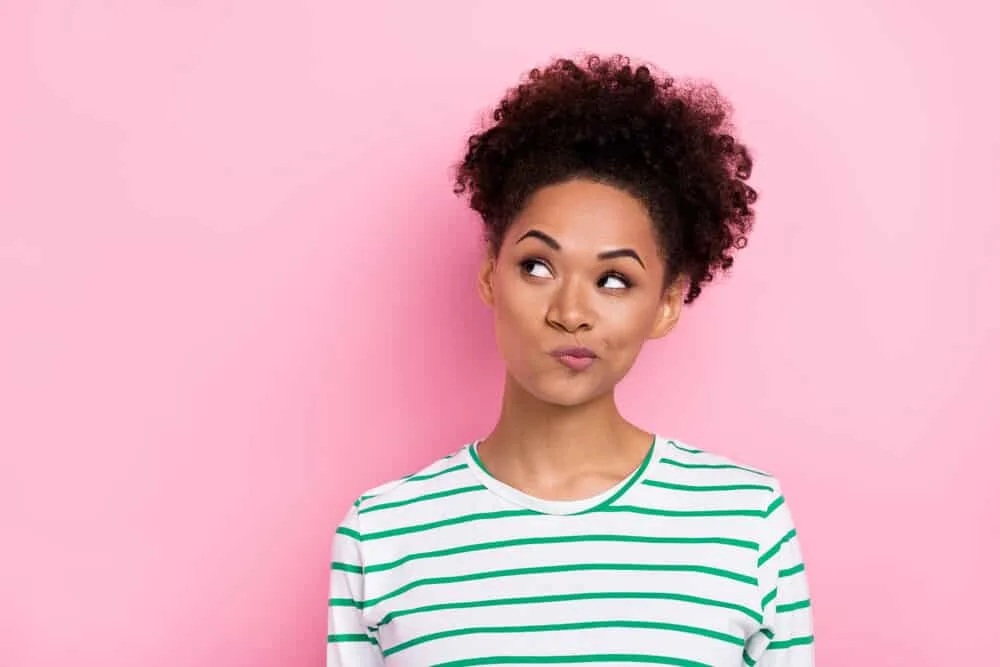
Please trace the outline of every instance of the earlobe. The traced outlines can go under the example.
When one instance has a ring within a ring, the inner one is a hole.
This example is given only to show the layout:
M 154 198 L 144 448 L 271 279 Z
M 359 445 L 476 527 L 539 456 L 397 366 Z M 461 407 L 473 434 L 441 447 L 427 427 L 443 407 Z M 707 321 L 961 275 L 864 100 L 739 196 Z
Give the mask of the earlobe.
M 488 256 L 483 259 L 477 277 L 477 286 L 480 297 L 486 306 L 492 307 L 494 305 L 493 282 L 493 278 L 495 266 L 495 261 L 492 257 Z

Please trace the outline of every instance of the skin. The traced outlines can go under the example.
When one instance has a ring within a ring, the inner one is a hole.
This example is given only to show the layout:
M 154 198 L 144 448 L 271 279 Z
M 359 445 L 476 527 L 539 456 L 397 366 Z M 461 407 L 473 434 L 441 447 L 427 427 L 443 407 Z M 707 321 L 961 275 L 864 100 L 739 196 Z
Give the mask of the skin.
M 486 255 L 478 274 L 478 290 L 483 302 L 493 310 L 497 343 L 507 368 L 501 412 L 496 426 L 478 447 L 481 460 L 494 477 L 530 495 L 551 500 L 585 499 L 609 488 L 634 472 L 648 451 L 653 435 L 624 419 L 615 403 L 615 388 L 632 367 L 645 341 L 665 336 L 677 323 L 683 299 L 682 279 L 664 288 L 665 269 L 650 216 L 641 201 L 619 188 L 585 179 L 577 179 L 539 189 L 527 202 L 510 227 L 496 255 Z M 586 346 L 597 354 L 595 362 L 583 372 L 568 368 L 550 353 L 560 346 Z

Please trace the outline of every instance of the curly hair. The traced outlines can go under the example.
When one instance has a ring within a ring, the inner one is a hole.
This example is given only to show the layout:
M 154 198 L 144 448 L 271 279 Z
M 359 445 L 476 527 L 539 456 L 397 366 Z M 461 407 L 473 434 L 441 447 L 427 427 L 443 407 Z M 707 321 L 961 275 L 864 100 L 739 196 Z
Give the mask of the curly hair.
M 539 188 L 577 178 L 586 178 L 618 187 L 643 201 L 654 223 L 662 259 L 667 267 L 665 287 L 681 276 L 688 282 L 685 303 L 691 303 L 718 271 L 731 268 L 734 251 L 744 247 L 754 220 L 755 190 L 746 184 L 753 163 L 747 147 L 733 138 L 730 105 L 709 83 L 680 82 L 645 65 L 633 67 L 628 57 L 588 55 L 579 63 L 567 58 L 555 59 L 548 67 L 532 69 L 525 80 L 509 90 L 493 111 L 493 124 L 469 138 L 465 156 L 456 168 L 455 193 L 468 194 L 471 207 L 482 217 L 487 247 L 495 256 L 511 223 L 529 198 Z

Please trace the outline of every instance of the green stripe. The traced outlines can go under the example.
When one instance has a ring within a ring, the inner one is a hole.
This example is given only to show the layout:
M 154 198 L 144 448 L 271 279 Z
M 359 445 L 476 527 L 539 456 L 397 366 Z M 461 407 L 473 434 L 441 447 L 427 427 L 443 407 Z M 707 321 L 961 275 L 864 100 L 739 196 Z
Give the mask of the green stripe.
M 789 648 L 796 646 L 813 644 L 815 638 L 810 634 L 809 636 L 798 637 L 787 639 L 788 640 L 772 641 L 768 646 L 768 650 L 777 650 Z
M 614 494 L 587 512 L 596 512 L 610 506 L 625 494 L 644 474 L 652 459 L 656 443 L 655 436 L 653 441 L 650 445 L 640 465 L 625 484 Z
M 367 541 L 380 539 L 430 530 L 442 527 L 484 520 L 540 515 L 542 513 L 532 510 L 505 510 L 501 511 L 470 514 L 426 523 L 413 525 L 366 534 L 361 539 Z
M 400 481 L 404 483 L 415 481 L 421 481 L 431 479 L 460 470 L 467 468 L 468 464 L 462 463 L 434 473 L 420 474 L 415 473 L 401 478 Z M 380 494 L 369 494 L 367 495 L 362 495 L 355 503 L 356 506 L 371 498 L 378 496 Z M 454 454 L 444 457 L 444 459 L 452 458 Z
M 337 528 L 335 532 L 339 534 L 347 536 L 359 541 L 363 539 L 361 535 L 358 531 L 342 526 Z
M 506 540 L 477 543 L 430 551 L 412 553 L 393 561 L 384 563 L 367 565 L 364 570 L 369 573 L 384 571 L 392 569 L 411 561 L 435 558 L 474 552 L 525 546 L 536 546 L 558 544 L 598 542 L 705 545 L 714 544 L 754 550 L 759 548 L 758 544 L 750 541 L 718 537 L 709 537 L 701 538 L 644 536 L 608 534 L 586 534 L 580 535 L 528 538 L 518 538 Z
M 469 514 L 421 524 L 412 525 L 360 535 L 352 530 L 350 534 L 357 539 L 368 541 L 381 539 L 431 530 L 470 522 L 530 516 L 542 516 L 542 513 L 527 509 L 521 509 Z M 608 506 L 595 508 L 593 513 L 627 513 L 652 516 L 697 518 L 710 517 L 734 517 L 743 516 L 761 518 L 763 514 L 762 510 L 744 509 L 716 510 L 664 510 L 633 506 Z
M 753 667 L 757 661 L 749 655 L 748 651 L 744 648 L 743 655 L 743 663 L 749 667 Z
M 619 512 L 668 517 L 710 517 L 743 516 L 762 518 L 764 513 L 760 510 L 746 509 L 706 510 L 665 510 L 652 508 L 632 506 L 613 506 L 600 509 L 599 512 Z
M 765 518 L 770 516 L 775 510 L 785 503 L 785 499 L 783 495 L 772 502 L 765 511 Z
M 526 509 L 519 509 L 469 514 L 431 522 L 368 533 L 359 537 L 364 541 L 369 541 L 430 530 L 443 527 L 478 521 L 530 516 L 543 516 L 542 512 Z M 625 513 L 669 517 L 717 517 L 736 516 L 763 517 L 762 510 L 743 509 L 721 510 L 662 510 L 651 508 L 632 506 L 603 506 L 591 510 L 595 513 Z
M 359 634 L 328 634 L 328 643 L 365 642 L 377 645 L 377 640 L 373 637 L 363 634 L 357 633 Z
M 809 599 L 799 601 L 776 606 L 777 613 L 782 613 L 794 611 L 801 609 L 810 607 L 811 603 Z
M 659 572 L 696 572 L 725 578 L 757 586 L 757 578 L 724 569 L 695 565 L 611 563 L 583 563 L 574 564 L 519 568 L 478 572 L 470 574 L 428 578 L 412 581 L 380 597 L 364 601 L 364 607 L 371 607 L 421 586 L 458 583 L 503 577 L 542 574 L 554 574 L 577 571 L 636 571 Z
M 362 574 L 365 570 L 360 566 L 338 561 L 334 561 L 332 564 L 332 570 L 342 571 L 357 574 Z
M 466 469 L 469 465 L 465 463 L 460 463 L 435 473 L 417 474 L 413 474 L 402 478 L 404 482 L 421 481 L 432 479 L 461 470 Z M 451 458 L 452 455 L 447 458 Z
M 761 614 L 746 607 L 725 601 L 680 594 L 652 592 L 595 592 L 537 596 L 531 596 L 448 603 L 441 603 L 389 612 L 379 621 L 379 626 L 387 624 L 399 617 L 416 614 L 452 610 L 528 604 L 539 604 L 591 600 L 636 599 L 676 601 L 730 609 L 744 613 L 758 623 L 762 622 L 763 618 Z
M 361 509 L 358 514 L 363 514 L 391 508 L 400 507 L 420 502 L 428 501 L 476 491 L 487 490 L 484 485 L 478 484 L 478 485 L 462 487 L 427 494 L 404 500 L 386 503 Z
M 675 448 L 682 451 L 692 454 L 699 454 L 704 453 L 703 450 L 692 448 L 686 447 L 681 445 L 675 441 L 669 440 L 670 444 Z
M 361 603 L 351 598 L 330 598 L 328 602 L 330 607 L 352 607 L 360 609 L 363 605 Z
M 479 443 L 478 441 L 468 446 L 468 451 L 470 456 L 473 461 L 483 472 L 491 477 L 493 477 L 491 473 L 487 469 L 479 456 L 477 449 Z
M 775 588 L 762 598 L 761 605 L 762 610 L 766 608 L 768 604 L 776 598 L 778 590 L 779 589 Z
M 730 491 L 757 490 L 773 492 L 773 487 L 767 485 L 755 484 L 740 484 L 700 486 L 679 484 L 659 481 L 655 480 L 645 480 L 642 484 L 655 487 L 674 490 L 698 492 L 717 492 Z
M 799 563 L 799 564 L 787 569 L 779 570 L 779 577 L 783 578 L 792 576 L 796 574 L 804 571 L 805 567 L 803 563 Z
M 787 533 L 773 546 L 758 559 L 758 567 L 762 566 L 779 552 L 782 547 L 796 536 L 796 529 L 793 528 Z
M 642 654 L 582 654 L 580 655 L 552 656 L 524 655 L 494 656 L 465 659 L 436 664 L 436 667 L 473 667 L 481 665 L 517 664 L 522 665 L 601 663 L 640 663 L 649 664 L 672 665 L 679 667 L 713 667 L 707 663 L 666 656 L 658 656 Z
M 742 646 L 744 642 L 743 638 L 699 627 L 668 623 L 645 621 L 613 620 L 611 621 L 595 621 L 537 625 L 468 627 L 438 632 L 416 637 L 384 650 L 382 654 L 386 657 L 420 644 L 451 637 L 469 635 L 573 631 L 610 628 L 628 628 L 662 630 L 698 635 Z
M 664 457 L 660 459 L 660 463 L 664 463 L 684 468 L 695 469 L 737 469 L 752 473 L 761 476 L 772 477 L 767 473 L 743 466 L 734 464 L 699 464 L 682 462 L 668 457 Z

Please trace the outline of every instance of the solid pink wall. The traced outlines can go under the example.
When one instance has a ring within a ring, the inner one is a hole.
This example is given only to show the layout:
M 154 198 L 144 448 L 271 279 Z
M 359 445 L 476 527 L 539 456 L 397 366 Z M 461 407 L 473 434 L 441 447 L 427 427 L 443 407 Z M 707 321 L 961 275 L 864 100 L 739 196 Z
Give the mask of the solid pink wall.
M 330 537 L 348 502 L 364 488 L 411 470 L 487 430 L 496 411 L 501 372 L 486 313 L 472 292 L 479 233 L 474 217 L 450 194 L 450 167 L 474 123 L 520 73 L 558 53 L 622 50 L 677 72 L 713 79 L 736 104 L 738 124 L 758 156 L 752 183 L 761 191 L 758 226 L 732 277 L 709 288 L 671 337 L 648 348 L 620 394 L 627 415 L 663 433 L 771 470 L 781 477 L 793 507 L 812 577 L 820 665 L 991 665 L 1000 554 L 997 383 L 998 183 L 995 11 L 964 3 L 839 2 L 812 9 L 791 1 L 762 3 L 572 2 L 8 2 L 0 5 L 0 436 L 0 560 L 0 663 L 14 667 L 174 665 L 321 665 Z

